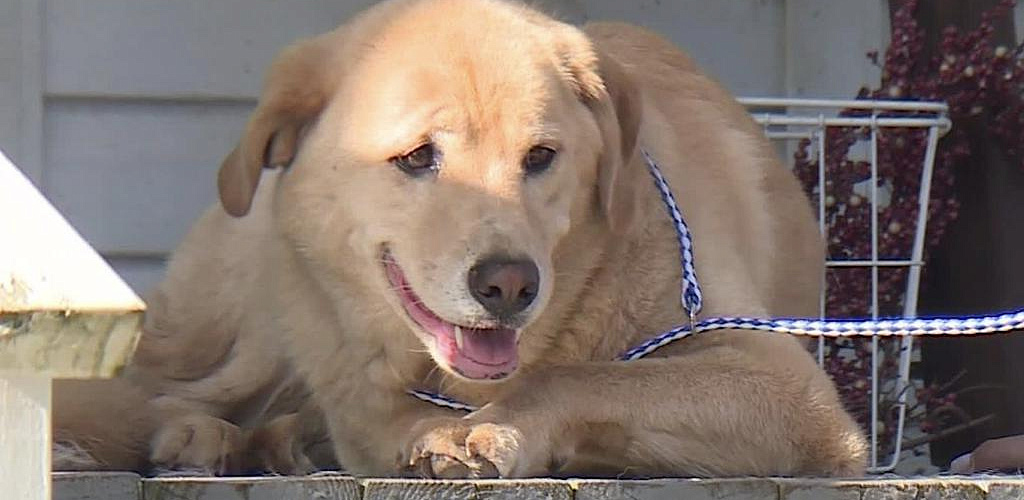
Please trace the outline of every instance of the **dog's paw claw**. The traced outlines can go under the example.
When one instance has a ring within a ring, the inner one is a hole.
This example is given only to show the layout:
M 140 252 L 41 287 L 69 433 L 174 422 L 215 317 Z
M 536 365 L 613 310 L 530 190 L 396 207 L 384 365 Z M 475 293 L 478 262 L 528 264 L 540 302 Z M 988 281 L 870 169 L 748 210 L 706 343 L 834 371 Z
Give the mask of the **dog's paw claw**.
M 465 442 L 468 455 L 472 457 L 481 457 L 495 469 L 492 477 L 509 477 L 519 455 L 522 441 L 522 435 L 515 427 L 485 423 L 473 427 L 466 438 Z
M 201 471 L 205 475 L 222 475 L 232 471 L 236 463 L 236 454 L 242 449 L 244 440 L 242 431 L 236 426 L 226 421 L 208 415 L 194 414 L 177 418 L 164 425 L 156 434 L 153 440 L 150 459 L 153 464 L 161 468 L 179 471 Z
M 428 473 L 430 477 L 442 479 L 453 479 L 471 477 L 473 472 L 471 468 L 468 464 L 468 459 L 464 461 L 450 456 L 438 454 L 432 454 L 424 460 L 429 460 L 429 469 Z
M 407 456 L 406 471 L 421 477 L 450 479 L 459 478 L 488 478 L 509 477 L 512 473 L 516 463 L 522 438 L 521 433 L 513 427 L 488 423 L 472 425 L 460 420 L 453 420 L 434 427 L 416 440 Z

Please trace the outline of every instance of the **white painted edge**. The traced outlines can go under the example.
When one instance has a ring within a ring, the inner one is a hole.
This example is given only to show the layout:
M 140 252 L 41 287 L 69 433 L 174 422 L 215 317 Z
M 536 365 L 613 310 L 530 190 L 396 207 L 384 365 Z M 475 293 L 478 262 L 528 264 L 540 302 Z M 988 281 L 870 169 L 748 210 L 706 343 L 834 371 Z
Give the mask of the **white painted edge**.
M 0 313 L 41 311 L 96 312 L 141 311 L 145 305 L 135 293 L 45 198 L 28 178 L 0 152 L 0 242 L 0 309 Z
M 51 493 L 50 468 L 50 441 L 51 379 L 44 375 L 15 374 L 0 372 L 0 497 L 5 498 L 31 500 L 49 500 Z

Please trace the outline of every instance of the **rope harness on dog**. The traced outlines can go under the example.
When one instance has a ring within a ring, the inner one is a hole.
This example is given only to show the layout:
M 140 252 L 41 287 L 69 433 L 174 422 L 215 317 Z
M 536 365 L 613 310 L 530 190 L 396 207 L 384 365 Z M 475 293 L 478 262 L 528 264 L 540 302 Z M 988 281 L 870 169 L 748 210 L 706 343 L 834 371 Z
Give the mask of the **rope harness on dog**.
M 621 361 L 629 361 L 641 358 L 668 344 L 695 334 L 722 329 L 746 329 L 795 335 L 836 338 L 841 337 L 948 335 L 970 335 L 1024 330 L 1024 309 L 1003 314 L 947 318 L 840 320 L 788 318 L 769 319 L 738 317 L 720 317 L 697 321 L 696 316 L 701 310 L 703 297 L 694 266 L 693 245 L 691 234 L 667 182 L 653 158 L 644 150 L 643 156 L 673 224 L 678 240 L 682 273 L 681 303 L 689 318 L 689 323 L 675 327 L 627 351 L 617 358 Z M 445 408 L 469 412 L 476 411 L 478 407 L 455 400 L 441 394 L 419 390 L 408 390 L 408 395 Z

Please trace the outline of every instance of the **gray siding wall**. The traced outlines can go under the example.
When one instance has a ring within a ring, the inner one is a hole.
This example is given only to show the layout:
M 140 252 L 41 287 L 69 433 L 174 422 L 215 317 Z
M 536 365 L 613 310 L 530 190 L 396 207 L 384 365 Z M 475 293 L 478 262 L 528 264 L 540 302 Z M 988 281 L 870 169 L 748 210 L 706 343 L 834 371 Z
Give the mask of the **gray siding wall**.
M 258 93 L 262 71 L 276 52 L 295 38 L 329 30 L 374 0 L 0 0 L 0 146 L 31 178 L 80 231 L 140 293 L 160 279 L 165 258 L 203 208 L 215 200 L 214 177 L 219 162 L 235 143 Z M 810 0 L 550 0 L 545 2 L 569 21 L 619 19 L 645 25 L 673 38 L 737 94 L 846 97 L 877 78 L 877 72 L 863 60 L 865 51 L 884 46 L 887 20 L 886 1 Z

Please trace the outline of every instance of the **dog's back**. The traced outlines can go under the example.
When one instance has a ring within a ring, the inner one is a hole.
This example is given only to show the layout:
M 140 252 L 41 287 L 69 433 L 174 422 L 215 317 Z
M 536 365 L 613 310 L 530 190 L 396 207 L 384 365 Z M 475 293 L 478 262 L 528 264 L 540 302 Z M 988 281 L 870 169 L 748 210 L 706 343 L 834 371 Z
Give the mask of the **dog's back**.
M 681 205 L 695 207 L 685 214 L 691 224 L 701 225 L 703 218 L 713 217 L 716 228 L 699 233 L 703 237 L 723 232 L 719 228 L 730 226 L 743 236 L 751 273 L 766 273 L 753 279 L 763 287 L 757 294 L 759 301 L 770 300 L 763 312 L 777 316 L 816 316 L 822 284 L 824 249 L 811 208 L 796 179 L 782 163 L 744 107 L 715 80 L 701 71 L 688 56 L 663 37 L 646 29 L 623 23 L 603 22 L 586 25 L 585 31 L 597 47 L 616 57 L 628 70 L 649 104 L 645 113 L 656 110 L 664 121 L 652 121 L 670 126 L 673 132 L 648 128 L 645 138 L 666 141 L 655 145 L 660 152 L 657 160 L 669 179 Z M 695 243 L 708 254 L 728 250 L 705 239 Z M 663 217 L 664 208 L 653 212 L 653 217 Z M 720 313 L 734 315 L 746 312 L 733 310 Z M 734 304 L 735 296 L 718 303 Z M 707 193 L 707 186 L 716 186 L 716 193 Z M 710 201 L 706 203 L 692 202 L 690 198 Z M 720 212 L 721 207 L 729 207 L 729 213 Z

